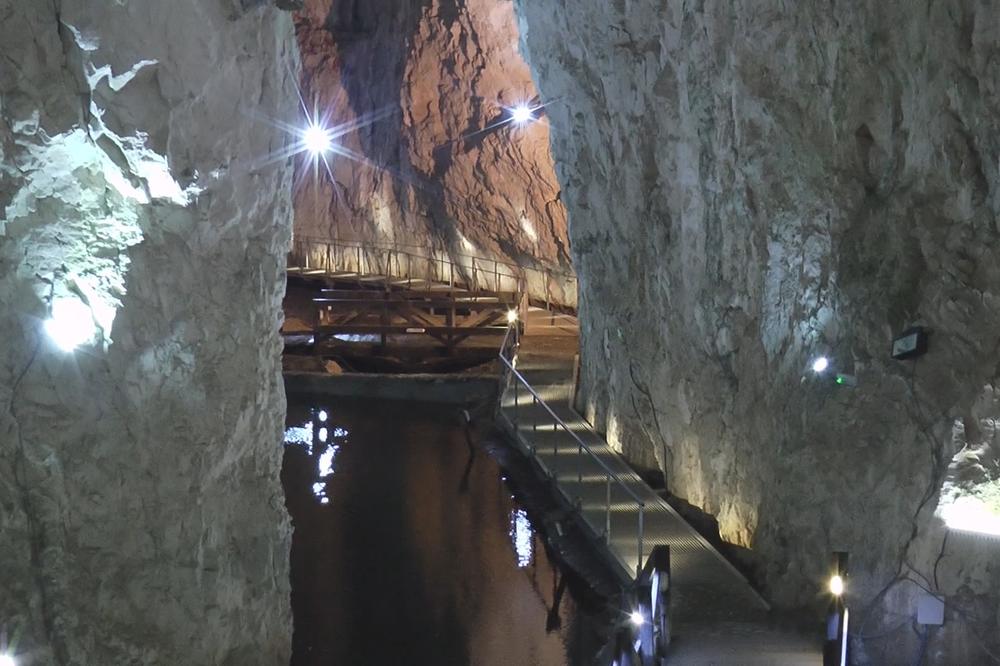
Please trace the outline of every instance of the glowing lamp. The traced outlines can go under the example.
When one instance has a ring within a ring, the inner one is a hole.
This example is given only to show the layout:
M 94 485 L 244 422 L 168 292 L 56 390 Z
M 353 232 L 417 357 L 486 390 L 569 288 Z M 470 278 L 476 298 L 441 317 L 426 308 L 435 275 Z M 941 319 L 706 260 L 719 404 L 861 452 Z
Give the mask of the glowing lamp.
M 0 653 L 0 666 L 16 666 L 16 662 L 12 655 L 5 653 Z
M 325 422 L 327 420 L 328 416 L 327 412 L 324 410 L 320 410 L 318 414 L 318 417 L 321 422 Z
M 517 310 L 512 309 L 508 310 L 506 316 L 508 324 L 514 324 L 518 319 L 518 314 Z
M 844 593 L 844 583 L 843 578 L 839 575 L 835 575 L 831 577 L 829 584 L 829 589 L 832 595 L 839 597 Z
M 526 105 L 520 105 L 511 109 L 511 119 L 518 124 L 524 124 L 534 119 L 533 112 L 531 108 Z
M 815 359 L 812 364 L 812 368 L 813 372 L 817 373 L 821 373 L 825 371 L 829 366 L 829 362 L 828 358 L 824 356 L 820 356 Z
M 332 139 L 328 130 L 316 124 L 312 124 L 303 132 L 303 141 L 307 150 L 314 155 L 324 154 L 332 149 Z
M 636 626 L 641 626 L 645 623 L 645 619 L 643 615 L 640 610 L 636 610 L 631 612 L 629 618 L 631 623 Z
M 91 341 L 97 332 L 92 313 L 89 307 L 76 298 L 58 298 L 53 301 L 51 311 L 51 318 L 46 321 L 44 325 L 45 331 L 56 345 L 65 352 L 70 352 L 80 345 Z M 0 666 L 6 666 L 1 660 Z

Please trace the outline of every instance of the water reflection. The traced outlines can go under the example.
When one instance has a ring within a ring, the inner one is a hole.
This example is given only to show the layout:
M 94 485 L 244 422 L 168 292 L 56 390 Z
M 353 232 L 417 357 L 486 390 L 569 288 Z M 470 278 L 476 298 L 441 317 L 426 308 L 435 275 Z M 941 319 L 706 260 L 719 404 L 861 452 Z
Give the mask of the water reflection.
M 284 440 L 285 445 L 298 445 L 305 446 L 308 452 L 312 452 L 313 432 L 312 422 L 308 422 L 299 426 L 295 426 L 286 428 Z
M 534 534 L 526 511 L 520 507 L 511 512 L 509 535 L 517 557 L 518 568 L 528 567 L 532 562 Z
M 295 426 L 290 426 L 285 429 L 284 443 L 286 447 L 298 447 L 315 462 L 315 472 L 311 488 L 313 497 L 322 505 L 327 505 L 330 501 L 327 491 L 327 486 L 335 472 L 335 459 L 348 435 L 347 429 L 335 426 L 332 431 L 333 441 L 328 441 L 331 432 L 326 423 L 329 418 L 329 412 L 322 408 L 308 409 L 312 419 Z
M 286 447 L 282 478 L 294 527 L 292 552 L 293 666 L 418 664 L 495 666 L 567 665 L 567 643 L 575 625 L 576 607 L 570 595 L 563 597 L 565 579 L 536 546 L 531 520 L 500 481 L 500 468 L 476 446 L 471 445 L 462 415 L 452 409 L 392 402 L 391 418 L 386 418 L 386 404 L 345 399 L 334 406 L 289 397 L 289 423 L 299 429 Z M 327 428 L 330 442 L 319 442 L 320 422 Z M 312 438 L 299 437 L 311 427 Z

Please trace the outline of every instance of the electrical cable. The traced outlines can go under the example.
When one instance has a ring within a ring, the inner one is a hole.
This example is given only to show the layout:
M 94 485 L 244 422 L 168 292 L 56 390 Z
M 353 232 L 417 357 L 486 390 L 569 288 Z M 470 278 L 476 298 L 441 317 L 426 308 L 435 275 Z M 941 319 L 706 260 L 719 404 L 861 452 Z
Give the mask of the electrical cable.
M 904 566 L 922 578 L 930 585 L 930 580 L 911 565 L 906 558 L 909 548 L 918 535 L 918 518 L 927 504 L 938 492 L 948 466 L 942 458 L 942 445 L 935 441 L 934 437 L 928 431 L 929 421 L 915 390 L 916 359 L 912 364 L 907 383 L 911 400 L 919 414 L 916 420 L 919 432 L 926 438 L 931 456 L 932 470 L 931 479 L 913 515 L 911 532 L 901 550 L 895 574 L 864 608 L 858 630 L 858 638 L 863 641 L 883 637 L 896 631 L 904 625 L 898 625 L 890 631 L 871 636 L 865 636 L 863 630 L 871 618 L 871 613 L 895 585 L 905 581 L 909 581 L 933 595 L 940 596 L 903 573 Z M 933 574 L 935 589 L 939 589 L 937 578 L 937 568 L 943 556 L 947 541 L 947 531 L 939 554 L 935 562 Z M 977 635 L 976 637 L 984 651 L 999 664 L 1000 659 L 993 655 Z M 967 621 L 971 616 L 956 609 Z M 970 633 L 976 633 L 970 629 Z
M 921 638 L 921 641 L 919 650 L 914 666 L 922 666 L 925 655 L 929 636 L 931 629 L 928 625 L 922 633 L 917 631 Z
M 946 529 L 945 532 L 939 553 L 934 563 L 932 576 L 934 584 L 934 588 L 939 590 L 940 586 L 938 582 L 938 578 L 937 574 L 938 570 L 938 566 L 944 555 L 950 532 Z

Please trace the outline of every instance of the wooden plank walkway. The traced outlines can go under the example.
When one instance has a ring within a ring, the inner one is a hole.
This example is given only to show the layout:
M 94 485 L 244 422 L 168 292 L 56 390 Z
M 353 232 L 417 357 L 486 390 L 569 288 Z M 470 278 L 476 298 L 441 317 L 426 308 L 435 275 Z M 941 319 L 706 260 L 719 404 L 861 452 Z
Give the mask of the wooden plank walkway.
M 516 368 L 572 431 L 645 503 L 643 556 L 655 545 L 670 545 L 673 580 L 672 612 L 674 636 L 669 657 L 669 664 L 755 664 L 809 666 L 822 663 L 819 630 L 813 635 L 803 634 L 769 612 L 769 607 L 747 580 L 645 483 L 570 406 L 574 358 L 578 348 L 577 327 L 575 318 L 530 308 Z M 639 508 L 626 491 L 613 482 L 608 483 L 608 473 L 563 430 L 553 431 L 551 416 L 521 388 L 516 411 L 513 388 L 508 388 L 502 399 L 502 415 L 525 449 L 533 449 L 539 462 L 558 480 L 558 487 L 571 503 L 579 503 L 583 518 L 597 538 L 607 529 L 605 506 L 611 490 L 610 551 L 624 580 L 633 580 L 639 563 L 637 531 Z

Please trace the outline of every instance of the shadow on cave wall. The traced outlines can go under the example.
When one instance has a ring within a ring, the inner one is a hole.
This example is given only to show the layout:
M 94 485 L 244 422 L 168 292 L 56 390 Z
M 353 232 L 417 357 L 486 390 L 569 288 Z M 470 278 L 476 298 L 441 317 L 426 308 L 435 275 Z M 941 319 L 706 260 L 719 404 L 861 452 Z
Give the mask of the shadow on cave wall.
M 422 174 L 416 171 L 410 162 L 400 116 L 403 82 L 413 37 L 425 10 L 432 5 L 432 0 L 341 0 L 334 3 L 324 23 L 340 50 L 342 84 L 347 102 L 357 117 L 374 114 L 379 119 L 358 132 L 363 153 L 377 167 L 392 170 L 376 176 L 376 182 L 389 177 L 396 203 L 406 212 L 419 215 L 424 210 L 428 217 L 428 234 L 447 248 L 457 251 L 458 240 L 457 226 L 446 210 L 441 179 L 451 165 L 453 144 L 442 145 L 435 152 L 435 168 L 433 174 Z M 440 2 L 435 19 L 447 28 L 460 17 L 462 0 Z M 417 211 L 406 211 L 411 193 L 415 194 Z

